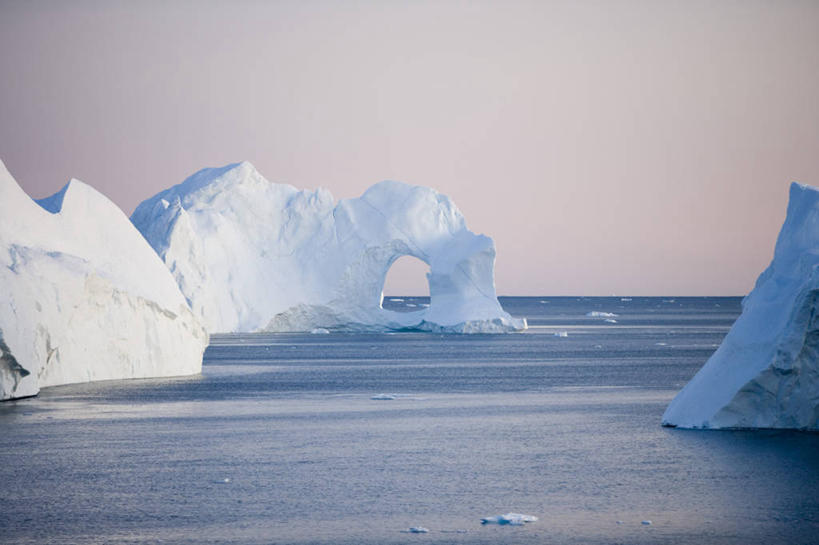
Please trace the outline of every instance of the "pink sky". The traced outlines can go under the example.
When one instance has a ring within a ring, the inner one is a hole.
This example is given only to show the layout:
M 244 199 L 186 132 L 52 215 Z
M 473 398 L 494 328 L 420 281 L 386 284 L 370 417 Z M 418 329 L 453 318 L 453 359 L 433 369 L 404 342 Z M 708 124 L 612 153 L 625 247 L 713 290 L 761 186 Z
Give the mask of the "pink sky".
M 608 2 L 0 2 L 0 156 L 17 180 L 35 198 L 53 193 L 72 176 L 91 184 L 130 213 L 139 202 L 203 167 L 249 159 L 266 178 L 308 188 L 325 186 L 338 198 L 356 196 L 383 178 L 430 186 L 454 198 L 472 230 L 492 235 L 497 245 L 496 281 L 499 294 L 737 295 L 746 293 L 769 260 L 785 211 L 788 184 L 794 180 L 819 186 L 819 2 L 649 1 Z M 407 269 L 408 276 L 390 279 L 393 293 L 422 291 L 420 272 Z

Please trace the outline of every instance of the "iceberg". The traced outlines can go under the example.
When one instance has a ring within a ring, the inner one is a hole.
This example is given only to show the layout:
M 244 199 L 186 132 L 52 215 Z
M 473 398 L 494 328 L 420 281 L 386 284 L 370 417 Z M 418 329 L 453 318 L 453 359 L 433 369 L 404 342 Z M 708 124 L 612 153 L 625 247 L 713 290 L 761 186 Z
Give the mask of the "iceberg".
M 526 329 L 526 320 L 513 318 L 500 307 L 494 285 L 495 246 L 491 238 L 469 232 L 463 216 L 449 198 L 431 189 L 387 180 L 371 187 L 360 197 L 335 202 L 328 190 L 309 191 L 267 181 L 248 161 L 219 168 L 207 168 L 140 204 L 130 218 L 167 266 L 192 309 L 210 332 L 345 330 L 418 330 L 467 333 L 503 332 Z M 407 312 L 395 312 L 382 308 L 384 279 L 392 263 L 408 254 L 429 265 L 430 306 Z
M 686 428 L 732 429 L 765 428 L 819 429 L 819 189 L 795 183 L 791 187 L 786 219 L 778 237 L 772 262 L 759 277 L 753 290 L 743 301 L 741 314 L 719 347 L 702 368 L 671 402 L 662 419 L 663 425 Z
M 91 187 L 73 179 L 52 197 L 37 201 L 28 198 L 0 160 L 0 346 L 0 400 L 36 395 L 41 387 L 98 380 L 155 377 L 196 374 L 201 371 L 202 354 L 208 342 L 207 333 L 189 309 L 171 274 L 119 208 Z

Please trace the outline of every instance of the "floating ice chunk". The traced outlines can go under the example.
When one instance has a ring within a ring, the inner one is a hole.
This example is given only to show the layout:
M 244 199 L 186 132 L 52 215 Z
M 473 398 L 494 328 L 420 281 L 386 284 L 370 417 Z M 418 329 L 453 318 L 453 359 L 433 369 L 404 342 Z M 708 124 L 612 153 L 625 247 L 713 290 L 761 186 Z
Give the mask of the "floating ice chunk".
M 406 305 L 404 306 L 411 307 L 417 307 L 418 305 L 411 303 L 406 303 Z
M 610 318 L 616 317 L 619 315 L 615 313 L 596 311 L 592 311 L 587 313 L 586 314 L 587 317 Z
M 417 527 L 411 527 L 404 531 L 404 533 L 429 533 L 429 529 L 425 527 L 419 526 Z
M 605 318 L 604 322 L 609 323 L 618 323 L 617 320 L 610 318 L 606 319 Z
M 650 520 L 644 520 L 640 523 L 643 525 L 648 526 L 652 525 L 652 521 Z
M 329 334 L 330 332 L 329 330 L 325 328 L 317 327 L 318 328 L 314 328 L 309 332 L 312 334 Z
M 405 300 L 402 298 L 390 298 L 391 301 L 398 302 L 402 302 Z
M 624 524 L 624 521 L 620 520 L 617 520 L 616 523 L 617 525 L 621 525 Z
M 380 393 L 382 394 L 378 394 L 371 397 L 371 400 L 393 400 L 397 399 L 397 395 L 395 394 L 390 394 Z
M 507 514 L 481 518 L 481 524 L 517 525 L 524 525 L 522 524 L 533 522 L 538 520 L 538 518 L 534 516 L 517 513 L 507 513 Z
M 559 337 L 568 337 L 568 333 L 569 332 L 565 331 L 554 332 L 554 336 Z
M 620 298 L 620 301 L 623 302 L 628 302 L 632 301 L 632 298 L 622 297 L 624 298 Z
M 655 343 L 655 346 L 667 346 L 667 343 L 663 342 L 659 342 Z

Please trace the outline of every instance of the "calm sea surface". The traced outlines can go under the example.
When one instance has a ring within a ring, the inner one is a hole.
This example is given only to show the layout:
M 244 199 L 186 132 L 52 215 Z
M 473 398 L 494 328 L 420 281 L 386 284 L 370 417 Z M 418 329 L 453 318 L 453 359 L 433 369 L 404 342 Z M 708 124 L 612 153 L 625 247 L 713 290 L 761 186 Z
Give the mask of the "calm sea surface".
M 45 389 L 37 398 L 0 404 L 0 543 L 119 544 L 133 543 L 344 544 L 442 543 L 527 544 L 705 543 L 724 544 L 819 543 L 819 434 L 788 432 L 704 432 L 661 428 L 660 419 L 668 402 L 715 350 L 740 310 L 740 298 L 539 298 L 501 298 L 509 313 L 528 317 L 531 330 L 522 334 L 451 336 L 417 333 L 379 334 L 271 334 L 214 336 L 206 353 L 202 376 L 176 379 L 107 382 Z M 480 518 L 512 511 L 534 515 L 540 520 L 521 527 L 480 524 Z M 406 310 L 427 302 L 423 297 L 386 301 L 384 306 Z M 402 532 L 414 525 L 430 529 L 425 535 Z M 588 312 L 612 313 L 618 316 L 587 316 Z

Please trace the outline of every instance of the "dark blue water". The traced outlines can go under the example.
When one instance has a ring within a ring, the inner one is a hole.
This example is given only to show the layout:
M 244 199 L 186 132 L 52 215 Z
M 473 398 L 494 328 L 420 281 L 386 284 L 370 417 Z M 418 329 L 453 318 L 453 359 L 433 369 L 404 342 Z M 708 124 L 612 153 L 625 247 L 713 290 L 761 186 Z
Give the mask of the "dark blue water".
M 23 543 L 813 543 L 819 531 L 819 435 L 790 432 L 694 432 L 661 428 L 660 419 L 666 404 L 715 349 L 739 312 L 739 298 L 539 298 L 502 298 L 511 314 L 528 317 L 532 328 L 523 334 L 450 336 L 415 333 L 367 335 L 215 335 L 200 376 L 165 380 L 119 381 L 47 389 L 36 399 L 0 404 L 0 481 L 4 501 L 0 514 L 0 543 Z M 479 518 L 511 511 L 539 516 L 539 521 L 522 527 L 481 526 Z M 425 304 L 423 297 L 384 302 L 389 307 Z M 402 534 L 410 525 L 429 527 L 429 534 Z M 595 311 L 618 316 L 586 316 Z

